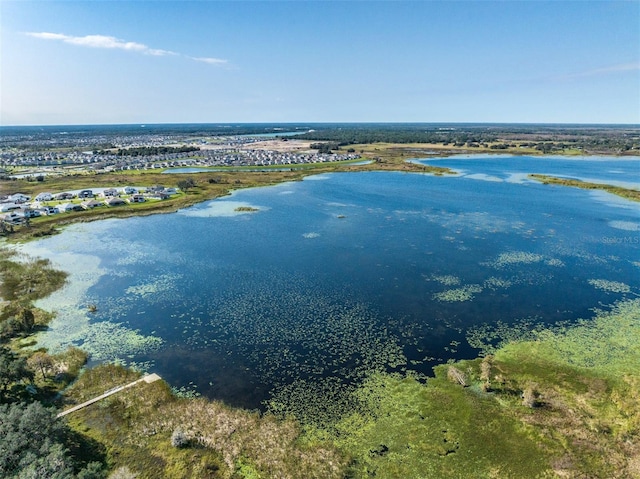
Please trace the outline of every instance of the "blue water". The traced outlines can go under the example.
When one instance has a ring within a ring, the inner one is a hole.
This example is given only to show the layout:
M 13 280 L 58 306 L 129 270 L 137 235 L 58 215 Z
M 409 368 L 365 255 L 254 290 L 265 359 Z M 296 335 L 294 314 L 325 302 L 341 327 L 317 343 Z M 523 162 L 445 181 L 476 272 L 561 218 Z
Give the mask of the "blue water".
M 335 378 L 345 384 L 357 383 L 371 370 L 430 372 L 433 365 L 453 358 L 474 357 L 478 353 L 466 343 L 466 331 L 477 326 L 526 319 L 549 324 L 592 316 L 591 309 L 640 294 L 640 206 L 605 193 L 543 185 L 513 174 L 529 171 L 556 174 L 563 171 L 578 177 L 634 179 L 638 160 L 580 160 L 483 157 L 471 159 L 453 158 L 432 162 L 466 171 L 465 176 L 437 177 L 424 174 L 378 172 L 333 174 L 309 177 L 305 181 L 239 191 L 231 196 L 192 207 L 177 213 L 74 225 L 61 234 L 27 246 L 63 266 L 75 257 L 94 258 L 101 273 L 70 306 L 62 307 L 50 335 L 62 329 L 68 310 L 85 310 L 87 302 L 98 304 L 98 313 L 88 316 L 91 325 L 108 322 L 164 340 L 158 348 L 93 356 L 96 361 L 118 358 L 126 361 L 143 362 L 173 385 L 195 387 L 201 394 L 254 408 L 287 385 Z M 602 279 L 629 287 L 622 294 L 602 287 Z M 74 343 L 99 350 L 99 339 L 74 339 Z M 236 206 L 253 206 L 258 212 L 237 213 Z
M 547 156 L 541 157 L 529 156 L 481 155 L 459 155 L 452 157 L 439 159 L 419 160 L 416 162 L 452 168 L 464 175 L 475 174 L 483 174 L 488 176 L 487 180 L 520 181 L 522 173 L 550 174 L 556 176 L 600 183 L 607 183 L 631 188 L 640 189 L 640 162 L 637 158 L 629 157 L 559 157 Z

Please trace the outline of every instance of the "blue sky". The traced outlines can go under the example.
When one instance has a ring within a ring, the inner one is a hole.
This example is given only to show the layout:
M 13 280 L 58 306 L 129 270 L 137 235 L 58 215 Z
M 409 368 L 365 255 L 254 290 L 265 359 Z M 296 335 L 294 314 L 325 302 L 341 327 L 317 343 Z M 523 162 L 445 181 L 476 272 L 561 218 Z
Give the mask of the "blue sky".
M 0 1 L 0 125 L 216 122 L 485 122 L 588 123 L 640 123 L 640 1 L 287 1 L 44 1 Z

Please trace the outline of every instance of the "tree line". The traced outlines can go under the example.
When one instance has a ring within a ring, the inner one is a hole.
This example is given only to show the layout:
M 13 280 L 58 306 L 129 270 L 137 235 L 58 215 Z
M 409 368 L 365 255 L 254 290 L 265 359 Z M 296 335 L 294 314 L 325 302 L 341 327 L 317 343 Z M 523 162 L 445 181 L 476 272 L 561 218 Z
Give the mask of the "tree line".
M 94 151 L 95 154 L 100 155 L 132 156 L 151 156 L 164 154 L 183 153 L 197 151 L 201 149 L 194 146 L 182 146 L 178 147 L 160 146 L 153 147 L 151 146 L 147 146 L 143 147 L 120 148 L 115 152 L 103 150 Z
M 398 125 L 357 124 L 349 125 L 329 126 L 312 130 L 294 137 L 296 138 L 317 141 L 312 148 L 329 150 L 344 146 L 355 144 L 390 143 L 426 143 L 448 145 L 459 147 L 486 147 L 498 150 L 513 147 L 531 147 L 546 153 L 573 148 L 596 152 L 623 152 L 640 149 L 640 130 L 636 127 L 581 127 L 542 125 L 487 125 L 438 127 L 418 124 Z

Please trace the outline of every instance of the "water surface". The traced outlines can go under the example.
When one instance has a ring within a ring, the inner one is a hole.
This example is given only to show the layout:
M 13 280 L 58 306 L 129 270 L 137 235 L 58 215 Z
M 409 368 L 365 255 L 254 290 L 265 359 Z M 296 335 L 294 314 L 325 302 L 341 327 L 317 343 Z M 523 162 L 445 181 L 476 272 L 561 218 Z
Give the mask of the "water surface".
M 554 160 L 541 166 L 539 159 L 486 157 L 470 159 L 452 158 L 432 163 L 464 170 L 463 176 L 445 177 L 395 172 L 341 173 L 311 176 L 300 182 L 247 190 L 174 213 L 73 225 L 59 235 L 24 246 L 29 253 L 48 257 L 73 274 L 69 286 L 41 303 L 59 314 L 41 343 L 54 349 L 77 343 L 91 352 L 93 362 L 116 360 L 135 363 L 160 374 L 173 385 L 193 388 L 205 395 L 252 408 L 271 397 L 320 384 L 334 388 L 358 383 L 371 370 L 430 372 L 433 365 L 452 358 L 473 357 L 478 353 L 466 341 L 467 330 L 486 324 L 509 323 L 527 318 L 533 322 L 554 323 L 592 316 L 591 309 L 640 293 L 640 209 L 637 204 L 605 193 L 544 185 L 526 179 L 526 171 L 608 179 L 617 175 L 628 181 L 638 166 L 638 160 Z M 257 212 L 237 212 L 239 206 L 258 208 Z M 99 306 L 95 314 L 86 312 L 89 303 Z

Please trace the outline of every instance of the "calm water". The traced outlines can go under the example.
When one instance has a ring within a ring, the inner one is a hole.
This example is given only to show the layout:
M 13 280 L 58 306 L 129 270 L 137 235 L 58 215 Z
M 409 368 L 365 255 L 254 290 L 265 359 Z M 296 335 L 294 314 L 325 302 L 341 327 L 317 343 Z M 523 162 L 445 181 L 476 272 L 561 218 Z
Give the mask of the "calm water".
M 309 177 L 305 181 L 243 191 L 172 214 L 97 222 L 69 227 L 63 234 L 25 246 L 26 252 L 48 257 L 72 274 L 69 286 L 41 303 L 59 315 L 41 341 L 52 349 L 75 343 L 91 351 L 94 362 L 118 359 L 144 366 L 171 382 L 238 405 L 252 407 L 294 385 L 356 383 L 372 370 L 414 370 L 429 373 L 433 365 L 451 358 L 473 357 L 478 353 L 466 343 L 466 331 L 479 325 L 528 319 L 548 323 L 591 316 L 591 309 L 640 293 L 640 206 L 604 193 L 541 185 L 527 180 L 524 173 L 535 172 L 626 182 L 637 180 L 638 160 L 591 159 L 453 158 L 432 162 L 460 170 L 463 176 L 447 177 L 400 173 L 344 173 Z M 241 205 L 260 209 L 250 214 L 233 211 Z M 86 312 L 92 302 L 99 306 L 96 314 Z

